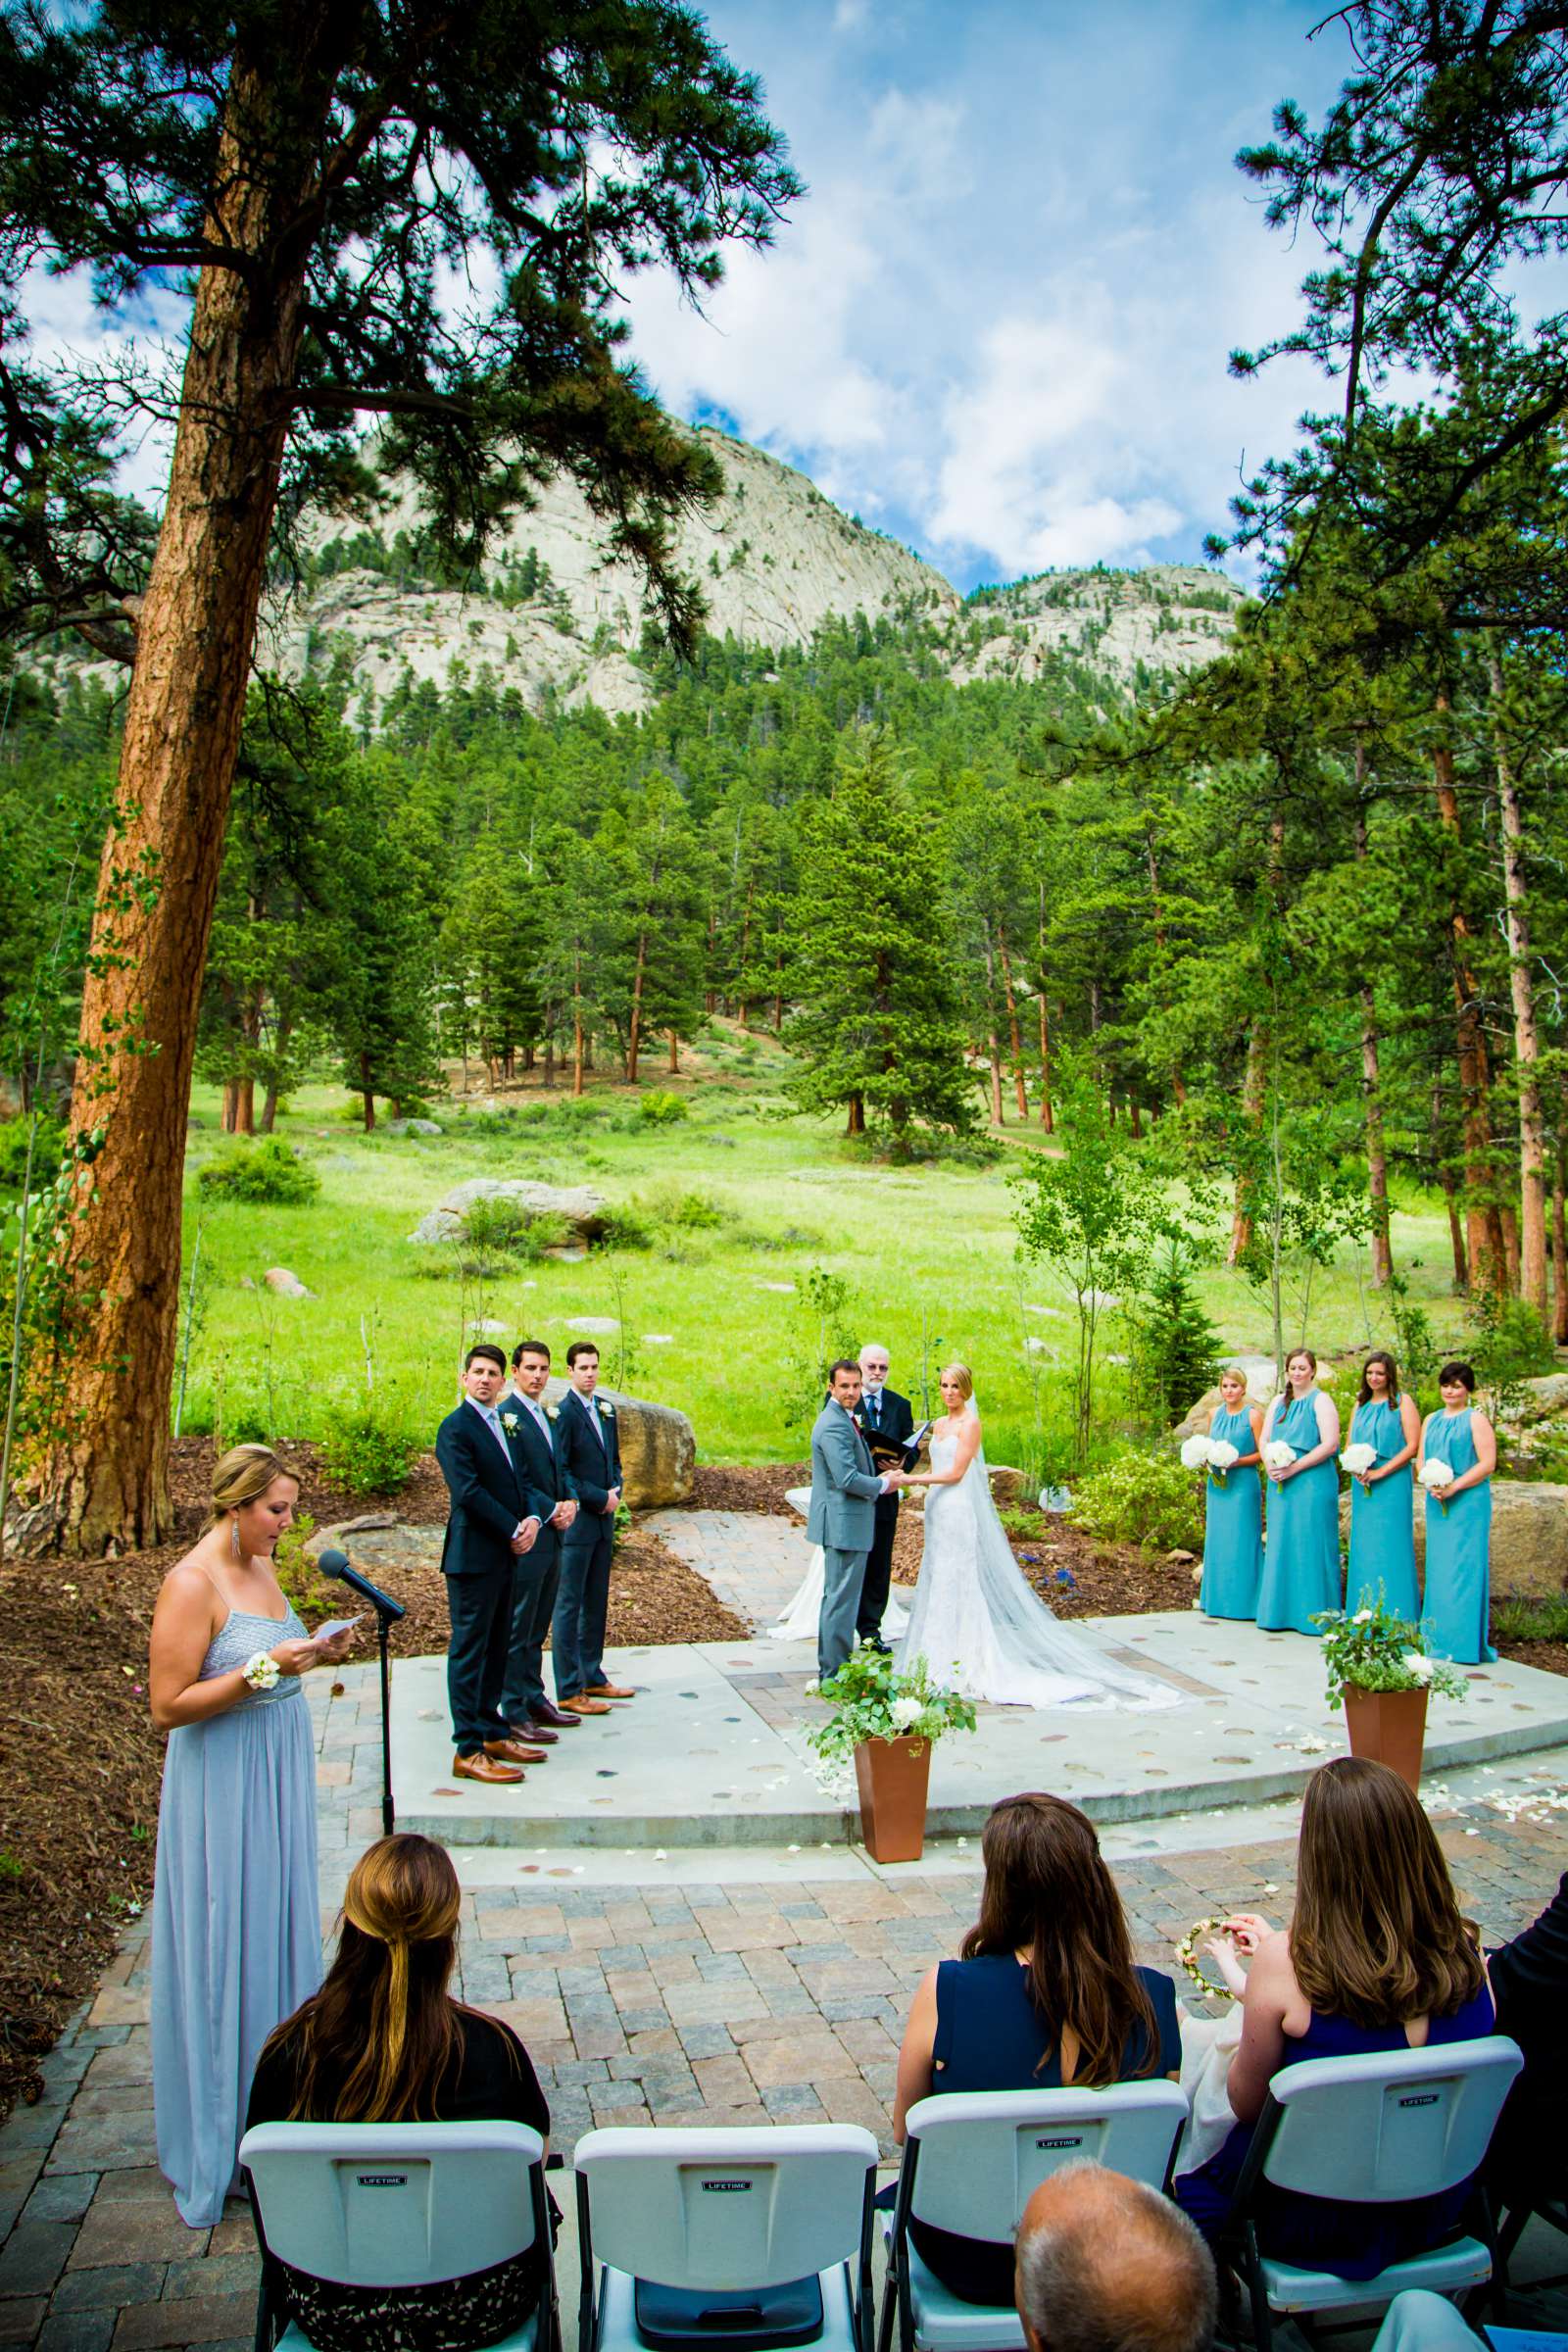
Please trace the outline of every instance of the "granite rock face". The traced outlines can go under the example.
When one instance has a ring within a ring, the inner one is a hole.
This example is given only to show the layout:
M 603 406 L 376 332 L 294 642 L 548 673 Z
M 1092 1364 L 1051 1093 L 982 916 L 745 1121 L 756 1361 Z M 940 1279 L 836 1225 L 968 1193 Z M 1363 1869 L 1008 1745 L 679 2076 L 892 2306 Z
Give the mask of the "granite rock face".
M 1493 1483 L 1493 1519 L 1491 1544 L 1491 1589 L 1494 1595 L 1540 1599 L 1557 1596 L 1568 1591 L 1568 1485 L 1496 1479 Z M 1415 1552 L 1419 1570 L 1424 1576 L 1426 1544 L 1424 1496 L 1417 1498 L 1414 1516 Z M 1348 1490 L 1341 1497 L 1342 1539 L 1348 1544 L 1350 1497 Z
M 526 1179 L 476 1178 L 457 1184 L 420 1221 L 409 1239 L 416 1244 L 432 1245 L 453 1241 L 465 1230 L 468 1209 L 479 1200 L 506 1200 L 517 1203 L 530 1218 L 562 1218 L 584 1243 L 598 1238 L 607 1226 L 609 1210 L 604 1198 L 589 1187 L 563 1188 Z
M 617 1425 L 624 1484 L 623 1498 L 632 1510 L 648 1509 L 689 1501 L 694 1489 L 696 1450 L 694 1426 L 684 1413 L 654 1401 L 633 1397 L 600 1385 L 595 1398 L 611 1403 Z M 564 1378 L 553 1375 L 546 1387 L 546 1401 L 559 1404 L 568 1386 Z

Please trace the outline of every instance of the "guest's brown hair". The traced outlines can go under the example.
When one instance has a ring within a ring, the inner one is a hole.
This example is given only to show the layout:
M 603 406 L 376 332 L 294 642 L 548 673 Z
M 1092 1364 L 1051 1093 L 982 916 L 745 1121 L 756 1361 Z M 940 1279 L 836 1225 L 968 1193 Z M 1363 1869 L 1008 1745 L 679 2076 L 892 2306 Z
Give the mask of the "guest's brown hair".
M 302 2121 L 370 2122 L 436 2121 L 436 2095 L 461 2054 L 460 2008 L 446 1992 L 455 1962 L 462 1890 L 447 1850 L 419 1835 L 400 1834 L 377 1840 L 360 1857 L 347 1882 L 338 1950 L 320 1991 L 275 2031 L 266 2048 L 298 2052 L 298 2090 L 291 2117 Z
M 1461 1915 L 1444 1854 L 1424 1810 L 1404 1780 L 1385 1765 L 1363 1758 L 1340 1757 L 1317 1769 L 1306 1787 L 1298 1841 L 1297 1897 L 1290 1933 L 1291 1960 L 1299 1989 L 1313 2010 L 1371 2029 L 1430 2015 L 1450 2016 L 1479 1992 L 1485 1980 L 1477 1929 Z
M 1159 2072 L 1159 2036 L 1152 2002 L 1134 1967 L 1132 1945 L 1119 1894 L 1101 1853 L 1094 1826 L 1075 1805 L 1052 1794 L 1034 1791 L 1004 1799 L 992 1808 L 981 1839 L 985 1876 L 979 1919 L 959 1947 L 962 1959 L 1026 1952 L 1030 1995 L 1059 2047 L 1065 2031 L 1078 2042 L 1073 2085 L 1102 2086 L 1126 2078 L 1128 2055 L 1141 2028 L 1146 2048 L 1137 2075 Z

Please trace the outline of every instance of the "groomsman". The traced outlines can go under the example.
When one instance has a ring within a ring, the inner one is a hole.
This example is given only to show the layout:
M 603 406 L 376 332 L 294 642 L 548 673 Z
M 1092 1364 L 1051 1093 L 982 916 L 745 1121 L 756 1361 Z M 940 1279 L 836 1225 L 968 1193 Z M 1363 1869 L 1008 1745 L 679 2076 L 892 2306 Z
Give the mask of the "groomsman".
M 513 1385 L 502 1400 L 501 1413 L 530 1494 L 553 1503 L 532 1550 L 514 1567 L 512 1635 L 500 1708 L 514 1738 L 553 1745 L 564 1728 L 579 1728 L 580 1718 L 549 1701 L 543 1678 L 543 1644 L 551 1625 L 560 1582 L 562 1541 L 577 1515 L 577 1501 L 561 1453 L 559 1406 L 543 1401 L 552 1360 L 547 1343 L 526 1339 L 513 1350 Z
M 520 1784 L 525 1763 L 544 1761 L 544 1749 L 523 1745 L 512 1737 L 500 1710 L 511 1634 L 514 1563 L 531 1551 L 553 1501 L 529 1492 L 497 1406 L 507 1367 L 500 1348 L 481 1343 L 468 1350 L 463 1374 L 464 1398 L 440 1425 L 434 1449 L 452 1500 L 441 1564 L 447 1583 L 451 1626 L 447 1677 L 455 1751 L 454 1775 L 496 1784 Z
M 861 1348 L 859 1358 L 862 1379 L 861 1403 L 855 1416 L 864 1436 L 876 1469 L 882 1471 L 901 1462 L 904 1447 L 913 1436 L 914 1420 L 910 1401 L 886 1386 L 890 1362 L 887 1347 L 870 1342 Z M 886 1491 L 875 1504 L 875 1531 L 866 1562 L 857 1620 L 857 1637 L 862 1642 L 885 1648 L 881 1628 L 889 1597 L 893 1549 L 899 1519 L 900 1490 Z
M 603 1661 L 615 1515 L 620 1500 L 622 1480 L 613 1406 L 596 1398 L 600 1355 L 591 1342 L 576 1341 L 566 1350 L 568 1389 L 559 1407 L 558 1450 L 578 1502 L 578 1512 L 563 1536 L 560 1587 L 551 1628 L 558 1707 L 575 1716 L 606 1714 L 611 1700 L 633 1698 L 635 1691 L 609 1684 Z

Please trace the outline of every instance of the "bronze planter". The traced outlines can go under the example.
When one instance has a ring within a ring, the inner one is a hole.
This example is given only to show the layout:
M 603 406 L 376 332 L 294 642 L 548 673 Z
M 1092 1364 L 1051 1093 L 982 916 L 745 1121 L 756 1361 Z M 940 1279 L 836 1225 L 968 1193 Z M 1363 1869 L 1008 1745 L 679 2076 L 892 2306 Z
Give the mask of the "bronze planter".
M 1381 1692 L 1346 1685 L 1343 1695 L 1351 1754 L 1384 1763 L 1401 1776 L 1415 1792 L 1419 1788 L 1429 1692 L 1425 1688 Z
M 890 1740 L 874 1740 L 858 1743 L 855 1752 L 864 1844 L 872 1859 L 884 1863 L 919 1860 L 922 1854 L 931 1754 L 931 1740 L 903 1736 Z

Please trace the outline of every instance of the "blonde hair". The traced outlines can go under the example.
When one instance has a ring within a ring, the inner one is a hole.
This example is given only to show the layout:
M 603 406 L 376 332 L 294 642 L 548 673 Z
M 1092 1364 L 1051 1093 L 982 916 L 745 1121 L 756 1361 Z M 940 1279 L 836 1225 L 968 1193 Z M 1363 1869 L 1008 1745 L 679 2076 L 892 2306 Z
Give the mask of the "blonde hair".
M 968 1367 L 962 1361 L 955 1360 L 942 1368 L 941 1379 L 955 1378 L 964 1400 L 972 1399 L 974 1392 L 973 1377 Z
M 204 1534 L 247 1504 L 258 1500 L 279 1476 L 299 1484 L 298 1473 L 270 1445 L 249 1442 L 230 1448 L 216 1464 L 211 1485 L 211 1507 L 202 1529 Z

